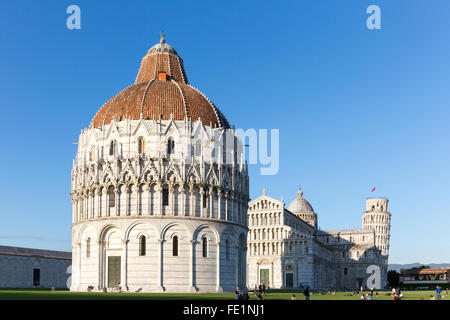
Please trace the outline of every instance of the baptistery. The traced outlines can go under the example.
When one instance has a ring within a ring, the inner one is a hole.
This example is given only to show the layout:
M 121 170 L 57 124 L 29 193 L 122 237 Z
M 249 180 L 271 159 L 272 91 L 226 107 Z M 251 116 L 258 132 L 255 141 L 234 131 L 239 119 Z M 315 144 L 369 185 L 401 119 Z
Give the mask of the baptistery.
M 231 292 L 237 287 L 244 288 L 246 283 L 247 205 L 249 198 L 248 168 L 243 156 L 243 145 L 223 114 L 202 92 L 189 84 L 182 60 L 174 48 L 167 44 L 162 34 L 160 42 L 153 46 L 142 59 L 135 83 L 117 94 L 103 105 L 93 118 L 89 126 L 81 132 L 71 174 L 72 222 L 72 291 L 185 292 Z

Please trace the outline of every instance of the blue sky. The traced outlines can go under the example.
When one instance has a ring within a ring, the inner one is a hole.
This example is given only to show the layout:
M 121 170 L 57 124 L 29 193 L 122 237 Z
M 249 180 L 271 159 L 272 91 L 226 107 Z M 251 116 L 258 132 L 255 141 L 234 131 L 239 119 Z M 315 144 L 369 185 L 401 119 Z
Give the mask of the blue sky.
M 299 185 L 319 215 L 319 225 L 322 229 L 359 228 L 366 197 L 384 196 L 389 198 L 392 216 L 391 263 L 424 262 L 450 262 L 449 238 L 450 150 L 449 146 L 450 56 L 448 1 L 379 1 L 197 1 L 10 1 L 0 3 L 0 85 L 3 137 L 0 141 L 2 153 L 0 160 L 0 244 L 64 250 L 70 250 L 71 231 L 70 172 L 80 130 L 87 126 L 103 103 L 135 80 L 141 59 L 150 47 L 159 41 L 159 32 L 164 29 L 167 42 L 174 46 L 184 61 L 189 80 L 219 106 L 230 122 L 240 128 L 280 128 L 280 170 L 276 176 L 261 176 L 257 165 L 250 168 L 251 198 L 259 197 L 264 186 L 272 197 L 285 199 L 287 205 L 294 199 Z M 68 30 L 66 8 L 73 3 L 81 7 L 82 30 Z M 381 30 L 368 30 L 366 9 L 371 3 L 381 7 Z

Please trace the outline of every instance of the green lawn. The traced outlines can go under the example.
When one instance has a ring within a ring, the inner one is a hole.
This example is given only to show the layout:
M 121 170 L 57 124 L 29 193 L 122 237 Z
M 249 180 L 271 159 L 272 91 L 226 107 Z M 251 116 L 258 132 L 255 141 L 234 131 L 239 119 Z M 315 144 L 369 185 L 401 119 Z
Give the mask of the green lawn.
M 129 300 L 199 300 L 203 299 L 212 300 L 234 300 L 234 294 L 182 294 L 166 293 L 162 294 L 156 293 L 108 293 L 86 292 L 53 291 L 42 289 L 0 289 L 0 300 L 16 299 L 37 300 L 78 300 L 82 299 L 97 300 L 112 300 L 110 299 Z M 327 294 L 313 293 L 310 300 L 360 300 L 360 295 L 355 295 L 348 296 L 349 292 L 337 292 L 335 295 Z M 274 290 L 268 292 L 263 300 L 289 300 L 294 293 L 298 300 L 304 300 L 305 298 L 302 292 L 287 292 L 283 290 Z M 403 291 L 404 296 L 404 300 L 419 300 L 423 297 L 426 300 L 430 300 L 430 295 L 435 295 L 435 291 Z M 391 300 L 391 296 L 384 292 L 379 292 L 379 296 L 374 296 L 374 300 Z M 256 300 L 256 297 L 250 292 L 250 300 Z M 450 301 L 449 296 L 442 300 Z

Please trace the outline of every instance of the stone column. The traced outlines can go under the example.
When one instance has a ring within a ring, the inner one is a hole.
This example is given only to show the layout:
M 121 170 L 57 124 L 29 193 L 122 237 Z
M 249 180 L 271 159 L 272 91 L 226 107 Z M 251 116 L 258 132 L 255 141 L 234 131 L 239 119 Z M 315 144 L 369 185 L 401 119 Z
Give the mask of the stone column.
M 101 217 L 102 215 L 102 211 L 101 213 L 102 206 L 101 208 L 102 204 L 101 202 L 102 196 L 102 190 L 101 192 L 99 187 L 97 190 L 97 217 Z
M 115 202 L 114 211 L 113 209 L 114 216 L 117 216 L 119 213 L 120 212 L 118 207 L 120 203 L 119 202 L 119 195 L 120 191 L 118 189 L 116 185 L 114 189 L 115 198 Z
M 221 246 L 221 242 L 220 241 L 216 243 L 217 247 L 216 254 L 216 292 L 218 293 L 222 293 L 223 291 L 220 281 L 221 279 L 221 274 L 220 276 L 221 271 L 220 264 Z
M 238 218 L 237 203 L 237 199 L 236 194 L 233 194 L 232 197 L 232 221 L 237 222 L 238 222 Z
M 78 291 L 81 290 L 81 254 L 82 256 L 81 247 L 81 242 L 77 242 L 79 243 L 76 243 L 77 260 L 77 264 L 76 268 L 78 273 L 78 280 L 77 289 Z
M 186 199 L 186 195 L 185 193 L 186 191 L 183 183 L 180 187 L 179 185 L 179 194 L 181 194 L 181 203 L 179 206 L 178 210 L 177 215 L 183 216 L 187 216 L 188 214 L 186 210 L 186 205 L 185 207 Z M 180 209 L 181 207 L 181 210 Z M 181 215 L 180 213 L 181 212 Z
M 89 192 L 87 189 L 84 195 L 84 203 L 83 201 L 84 207 L 84 220 L 88 220 L 89 218 Z
M 163 215 L 162 195 L 162 185 L 160 181 L 158 185 L 156 185 L 155 190 L 157 194 L 158 200 L 159 198 L 159 203 L 158 208 L 156 214 L 160 216 Z
M 203 203 L 204 205 L 204 202 L 205 192 L 203 188 L 200 188 L 200 195 L 201 199 L 200 208 L 200 215 L 203 219 L 205 216 L 205 209 Z
M 222 195 L 222 191 L 219 187 L 217 190 L 218 205 L 216 206 L 218 207 L 217 214 L 217 219 L 222 219 L 221 213 L 221 209 L 222 205 L 221 204 Z
M 103 262 L 103 244 L 102 240 L 97 242 L 98 248 L 97 267 L 97 290 L 100 291 L 102 290 L 104 286 L 103 277 L 103 269 L 104 271 Z
M 160 247 L 158 255 L 158 279 L 157 284 L 158 282 L 158 288 L 160 292 L 164 292 L 163 281 L 163 267 L 164 269 L 163 262 L 163 248 L 164 240 L 162 239 L 158 239 L 158 241 L 160 245 Z
M 105 186 L 103 189 L 102 194 L 102 198 L 103 202 L 102 207 L 102 216 L 109 216 L 109 211 L 108 194 L 108 188 Z
M 128 216 L 129 216 L 131 212 L 130 204 L 131 189 L 130 185 L 126 185 L 125 190 L 125 215 Z
M 209 204 L 208 212 L 207 216 L 210 218 L 213 218 L 213 210 L 214 206 L 213 201 L 213 189 L 211 186 L 209 189 L 209 201 L 210 199 Z
M 169 187 L 169 201 L 170 215 L 174 216 L 175 210 L 175 201 L 174 188 L 172 184 L 170 184 Z
M 90 214 L 90 218 L 95 218 L 95 196 L 96 192 L 94 190 L 90 190 L 89 194 L 90 204 L 90 209 L 91 207 Z
M 127 276 L 128 256 L 128 244 L 129 240 L 124 240 L 122 241 L 123 247 L 123 252 L 121 262 L 121 283 L 122 289 L 126 291 L 128 283 L 127 282 Z
M 195 245 L 196 241 L 194 240 L 190 240 L 191 244 L 191 255 L 190 274 L 190 291 L 193 292 L 197 292 L 197 289 L 195 285 L 195 262 Z
M 189 216 L 195 216 L 195 203 L 194 190 L 193 185 L 190 185 L 189 188 L 190 197 L 189 202 L 190 200 L 189 212 Z
M 225 220 L 229 220 L 228 204 L 229 199 L 228 201 L 229 194 L 227 190 L 224 195 L 225 201 Z

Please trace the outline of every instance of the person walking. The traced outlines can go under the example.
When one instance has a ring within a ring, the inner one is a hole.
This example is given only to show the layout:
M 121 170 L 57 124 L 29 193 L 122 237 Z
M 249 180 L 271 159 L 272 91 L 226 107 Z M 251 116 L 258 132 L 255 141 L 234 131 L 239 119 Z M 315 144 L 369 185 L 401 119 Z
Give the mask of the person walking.
M 235 293 L 235 300 L 239 300 L 240 298 L 240 293 L 238 288 L 236 288 Z
M 306 300 L 310 300 L 310 297 L 309 286 L 307 286 L 304 292 L 305 298 Z
M 442 290 L 439 286 L 439 284 L 436 288 L 436 300 L 441 300 L 441 296 Z
M 295 295 L 294 293 L 291 297 L 291 300 L 297 300 Z

